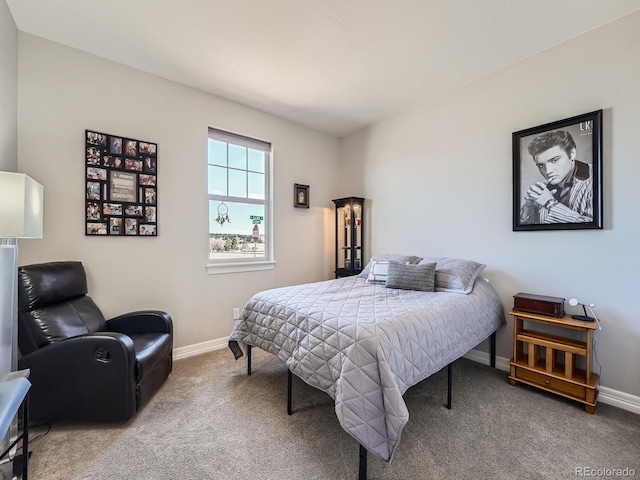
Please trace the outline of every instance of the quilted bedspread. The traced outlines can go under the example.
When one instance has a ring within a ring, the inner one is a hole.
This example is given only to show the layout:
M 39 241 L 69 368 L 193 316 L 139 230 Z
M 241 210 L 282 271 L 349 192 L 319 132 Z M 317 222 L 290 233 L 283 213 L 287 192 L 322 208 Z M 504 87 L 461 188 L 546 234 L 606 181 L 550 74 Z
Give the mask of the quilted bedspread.
M 370 452 L 387 462 L 391 461 L 409 415 L 402 396 L 407 389 L 446 366 L 487 338 L 504 322 L 503 307 L 494 290 L 483 278 L 479 277 L 471 294 L 464 294 L 393 289 L 380 285 L 366 283 L 365 279 L 356 276 L 268 290 L 254 295 L 244 308 L 231 333 L 229 345 L 237 359 L 245 352 L 247 344 L 256 346 L 279 357 L 292 372 L 312 386 L 329 394 L 335 400 L 335 411 L 342 428 Z

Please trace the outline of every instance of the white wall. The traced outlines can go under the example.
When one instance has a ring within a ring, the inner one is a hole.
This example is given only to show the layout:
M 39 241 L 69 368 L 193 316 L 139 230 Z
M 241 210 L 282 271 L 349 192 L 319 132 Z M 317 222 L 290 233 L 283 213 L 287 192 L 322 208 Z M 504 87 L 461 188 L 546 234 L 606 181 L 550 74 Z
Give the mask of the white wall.
M 0 0 L 0 171 L 16 171 L 17 167 L 17 93 L 18 43 L 18 31 L 5 0 Z
M 341 157 L 348 165 L 350 182 L 362 172 L 361 190 L 354 193 L 366 196 L 370 209 L 372 251 L 471 258 L 487 264 L 486 274 L 501 297 L 506 310 L 513 306 L 513 294 L 523 292 L 565 297 L 596 303 L 603 330 L 597 333 L 596 352 L 602 368 L 601 385 L 634 395 L 640 395 L 640 376 L 632 373 L 640 362 L 640 318 L 636 301 L 640 280 L 640 219 L 636 202 L 640 170 L 640 14 L 637 13 L 538 54 L 341 140 Z M 604 109 L 604 230 L 512 232 L 512 173 L 511 132 L 600 109 Z M 498 355 L 510 358 L 512 351 L 512 320 L 498 335 Z
M 174 318 L 176 348 L 229 336 L 232 326 L 232 308 L 241 306 L 257 291 L 277 286 L 331 278 L 333 243 L 332 217 L 338 156 L 338 139 L 258 111 L 26 33 L 19 32 L 18 118 L 19 167 L 45 186 L 45 218 L 44 239 L 21 242 L 20 264 L 69 259 L 82 261 L 88 274 L 90 294 L 108 317 L 134 309 L 153 308 L 167 310 Z M 208 255 L 207 154 L 207 129 L 210 125 L 272 142 L 274 149 L 275 234 L 277 267 L 272 271 L 208 276 L 205 269 Z M 84 236 L 84 129 L 141 139 L 158 143 L 158 238 L 101 238 Z M 293 208 L 293 183 L 310 184 L 310 210 Z

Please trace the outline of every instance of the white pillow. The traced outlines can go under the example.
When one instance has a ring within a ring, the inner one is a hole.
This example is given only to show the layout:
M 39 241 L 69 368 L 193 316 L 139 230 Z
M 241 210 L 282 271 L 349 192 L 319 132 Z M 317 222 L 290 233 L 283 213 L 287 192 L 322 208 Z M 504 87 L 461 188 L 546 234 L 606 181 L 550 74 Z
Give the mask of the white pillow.
M 388 261 L 381 261 L 371 260 L 371 266 L 366 281 L 367 283 L 384 284 L 386 283 L 388 273 L 389 263 Z
M 418 264 L 422 258 L 417 256 L 409 255 L 387 254 L 375 254 L 360 273 L 359 276 L 363 278 L 368 278 L 372 263 L 375 261 L 383 261 L 387 262 L 391 260 L 407 264 Z

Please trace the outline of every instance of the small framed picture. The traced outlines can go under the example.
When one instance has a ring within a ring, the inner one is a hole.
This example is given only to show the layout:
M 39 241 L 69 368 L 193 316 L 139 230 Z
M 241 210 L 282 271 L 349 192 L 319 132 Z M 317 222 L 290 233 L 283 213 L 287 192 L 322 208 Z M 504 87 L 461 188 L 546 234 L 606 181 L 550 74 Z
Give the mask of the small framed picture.
M 156 207 L 154 206 L 152 207 L 145 207 L 145 221 L 148 222 L 155 223 L 156 221 Z
M 87 149 L 87 165 L 91 165 L 96 166 L 100 164 L 100 161 L 101 149 L 97 147 L 91 146 L 90 145 Z
M 129 158 L 125 159 L 125 170 L 135 171 L 139 172 L 142 171 L 142 161 L 140 160 L 128 159 Z
M 126 218 L 125 221 L 125 235 L 138 235 L 138 231 L 137 227 L 138 223 L 138 220 L 134 218 Z
M 118 137 L 116 137 L 110 136 L 109 150 L 111 154 L 120 155 L 122 154 L 122 138 Z
M 140 174 L 139 177 L 139 181 L 140 185 L 151 186 L 155 186 L 156 182 L 156 176 L 154 175 Z
M 100 209 L 100 203 L 98 202 L 88 202 L 87 205 L 87 212 L 86 219 L 89 220 L 101 220 Z
M 102 222 L 98 223 L 99 222 L 86 222 L 86 231 L 88 235 L 107 235 L 107 224 Z
M 603 196 L 602 189 L 602 110 L 592 112 L 519 131 L 512 133 L 513 172 L 513 231 L 591 229 L 602 229 Z
M 107 173 L 106 169 L 94 167 L 87 167 L 86 179 L 91 180 L 97 180 L 106 181 L 107 179 Z
M 139 142 L 139 153 L 142 155 L 146 155 L 155 157 L 156 155 L 156 144 L 152 143 L 142 142 L 143 141 Z
M 140 226 L 140 230 L 139 234 L 142 236 L 155 236 L 156 234 L 156 225 L 145 224 L 141 224 Z
M 101 198 L 101 186 L 100 182 L 88 181 L 87 184 L 87 199 L 92 200 L 100 200 Z
M 104 203 L 103 206 L 103 215 L 108 216 L 114 215 L 121 216 L 122 216 L 123 209 L 122 208 L 122 204 L 116 203 Z
M 294 207 L 299 208 L 309 208 L 309 186 L 295 183 L 294 186 Z
M 143 162 L 144 172 L 149 173 L 156 173 L 156 159 L 148 156 L 143 158 Z
M 144 188 L 144 203 L 147 204 L 155 204 L 156 202 L 156 192 L 155 188 Z
M 138 142 L 135 140 L 127 139 L 125 143 L 125 155 L 131 157 L 137 157 L 138 155 Z
M 109 227 L 110 235 L 121 235 L 122 231 L 122 218 L 110 218 L 109 221 Z
M 108 146 L 107 145 L 107 135 L 100 133 L 86 130 L 86 144 L 97 145 L 104 147 Z
M 142 205 L 127 205 L 125 209 L 125 215 L 130 216 L 142 216 Z

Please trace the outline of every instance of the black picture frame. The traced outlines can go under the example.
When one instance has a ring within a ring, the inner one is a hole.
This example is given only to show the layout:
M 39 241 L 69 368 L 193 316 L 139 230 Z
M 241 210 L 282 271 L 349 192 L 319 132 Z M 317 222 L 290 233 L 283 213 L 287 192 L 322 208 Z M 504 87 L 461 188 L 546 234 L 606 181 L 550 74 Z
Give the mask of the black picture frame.
M 603 229 L 602 173 L 602 109 L 512 133 L 513 175 L 513 231 Z
M 158 144 L 150 142 L 142 141 L 119 135 L 108 134 L 85 129 L 85 236 L 158 236 L 157 187 L 157 174 Z
M 309 185 L 304 185 L 295 183 L 294 186 L 294 207 L 299 208 L 309 208 Z

